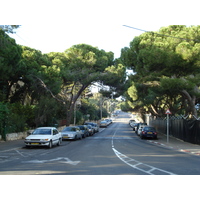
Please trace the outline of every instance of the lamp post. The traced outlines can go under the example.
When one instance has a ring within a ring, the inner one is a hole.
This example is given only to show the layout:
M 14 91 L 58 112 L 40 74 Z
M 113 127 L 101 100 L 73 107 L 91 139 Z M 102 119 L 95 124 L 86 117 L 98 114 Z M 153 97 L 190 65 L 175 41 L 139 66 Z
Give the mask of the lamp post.
M 100 103 L 100 119 L 102 119 L 102 112 L 103 104 L 106 100 L 110 100 L 108 98 L 102 99 L 104 98 L 101 98 Z

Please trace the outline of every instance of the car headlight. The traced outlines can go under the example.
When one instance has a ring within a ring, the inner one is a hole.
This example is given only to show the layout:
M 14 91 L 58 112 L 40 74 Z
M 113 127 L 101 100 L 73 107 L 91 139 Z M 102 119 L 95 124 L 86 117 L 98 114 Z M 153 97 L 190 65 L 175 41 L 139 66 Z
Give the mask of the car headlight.
M 40 141 L 49 141 L 49 139 L 40 139 Z
M 73 137 L 75 135 L 73 134 L 69 134 L 69 137 Z

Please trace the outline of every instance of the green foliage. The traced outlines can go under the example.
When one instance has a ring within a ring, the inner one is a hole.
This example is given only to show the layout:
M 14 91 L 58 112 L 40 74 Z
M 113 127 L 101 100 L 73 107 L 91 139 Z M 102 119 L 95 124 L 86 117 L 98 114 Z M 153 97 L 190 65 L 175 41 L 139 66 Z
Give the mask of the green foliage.
M 7 101 L 9 98 L 10 93 L 11 95 L 11 87 L 17 83 L 20 78 L 22 74 L 23 68 L 23 66 L 20 61 L 21 59 L 21 51 L 22 53 L 21 47 L 20 47 L 16 44 L 14 39 L 10 38 L 5 32 L 0 29 L 0 74 L 2 75 L 0 78 L 0 95 L 1 101 Z
M 3 135 L 3 133 L 21 132 L 26 130 L 29 128 L 27 127 L 32 127 L 34 119 L 34 107 L 29 105 L 23 106 L 22 104 L 18 103 L 11 103 L 13 104 L 7 103 L 0 103 L 0 134 Z
M 35 121 L 36 127 L 41 126 L 52 126 L 58 122 L 56 120 L 58 117 L 60 109 L 59 105 L 55 99 L 50 97 L 51 96 L 41 96 L 41 97 L 38 103 L 35 107 Z
M 200 26 L 195 26 L 189 27 L 177 25 L 162 28 L 157 32 L 146 32 L 137 37 L 130 43 L 130 47 L 122 49 L 121 59 L 126 66 L 134 70 L 135 74 L 130 78 L 133 84 L 128 90 L 129 96 L 135 101 L 137 100 L 140 105 L 147 108 L 147 111 L 157 115 L 162 115 L 164 109 L 167 107 L 174 111 L 174 113 L 179 112 L 178 109 L 185 109 L 186 114 L 190 113 L 196 116 L 196 112 L 194 108 L 196 101 L 198 103 L 200 82 L 198 80 L 200 72 L 200 62 L 199 58 L 200 52 Z
M 9 132 L 25 130 L 29 126 L 54 125 L 58 119 L 67 118 L 67 124 L 72 120 L 75 104 L 89 86 L 94 82 L 104 82 L 111 87 L 112 92 L 118 87 L 118 94 L 123 91 L 126 76 L 125 71 L 125 67 L 119 63 L 114 65 L 114 54 L 85 44 L 74 45 L 63 53 L 53 52 L 46 54 L 42 54 L 41 51 L 25 46 L 21 46 L 16 44 L 14 40 L 5 33 L 10 33 L 19 26 L 8 26 L 0 27 L 0 73 L 4 75 L 0 79 L 0 101 L 7 103 L 2 108 L 8 109 L 8 113 L 2 112 L 2 116 L 6 116 L 10 119 L 5 122 L 5 119 L 1 123 L 1 127 L 4 127 L 6 123 L 6 127 Z M 83 105 L 77 112 L 77 118 L 80 122 L 84 118 L 85 114 L 90 114 L 90 119 L 95 120 L 99 119 L 100 111 L 98 106 L 93 104 Z M 107 112 L 103 110 L 103 116 L 107 116 Z
M 1 102 L 0 103 L 0 133 L 3 137 L 4 131 L 5 133 L 6 122 L 8 118 L 7 115 L 8 117 L 9 111 L 9 110 L 6 104 Z
M 1 30 L 8 33 L 15 33 L 14 30 L 15 29 L 19 28 L 21 26 L 19 25 L 0 25 L 0 32 Z

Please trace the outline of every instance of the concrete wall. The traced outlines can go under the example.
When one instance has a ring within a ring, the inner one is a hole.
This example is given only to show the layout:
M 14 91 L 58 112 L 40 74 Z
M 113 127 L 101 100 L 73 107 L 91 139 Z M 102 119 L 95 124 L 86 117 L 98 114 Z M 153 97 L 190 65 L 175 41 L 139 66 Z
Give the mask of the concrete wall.
M 27 131 L 16 133 L 10 133 L 6 134 L 6 141 L 16 140 L 21 139 L 25 139 L 29 134 L 33 132 L 33 130 L 29 130 Z M 60 131 L 66 126 L 61 126 L 63 127 L 58 127 L 58 131 Z M 1 141 L 2 137 L 0 134 L 0 139 Z

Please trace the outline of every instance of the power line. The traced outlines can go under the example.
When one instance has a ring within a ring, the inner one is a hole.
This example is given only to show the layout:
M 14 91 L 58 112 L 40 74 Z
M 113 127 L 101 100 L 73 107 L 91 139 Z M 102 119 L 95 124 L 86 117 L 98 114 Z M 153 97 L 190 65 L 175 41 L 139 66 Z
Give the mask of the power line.
M 190 41 L 200 42 L 200 40 L 194 39 L 189 39 L 177 37 L 173 36 L 167 35 L 162 34 L 151 31 L 144 30 L 137 28 L 125 25 L 122 25 L 128 28 L 130 28 L 144 32 L 148 32 L 151 33 L 161 36 L 174 38 L 183 40 Z

